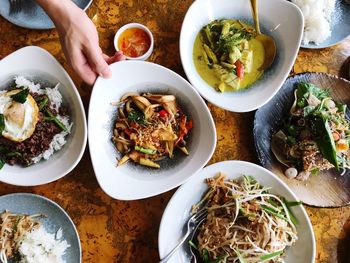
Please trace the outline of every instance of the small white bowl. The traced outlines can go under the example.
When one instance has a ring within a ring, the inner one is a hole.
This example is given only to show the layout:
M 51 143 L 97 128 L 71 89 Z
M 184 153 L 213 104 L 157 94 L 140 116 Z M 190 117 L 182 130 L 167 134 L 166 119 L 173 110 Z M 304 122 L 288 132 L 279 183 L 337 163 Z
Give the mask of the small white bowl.
M 111 197 L 122 200 L 134 200 L 154 196 L 172 189 L 185 182 L 205 165 L 211 157 L 215 149 L 216 141 L 216 134 L 214 122 L 207 106 L 196 90 L 184 79 L 174 72 L 162 66 L 148 62 L 140 61 L 125 61 L 115 63 L 110 66 L 113 74 L 111 78 L 106 79 L 99 77 L 95 83 L 90 100 L 88 119 L 89 123 L 88 132 L 88 137 L 91 159 L 96 176 L 101 188 Z M 117 167 L 117 159 L 120 155 L 112 141 L 113 129 L 117 111 L 117 107 L 110 104 L 119 100 L 126 92 L 149 92 L 175 95 L 180 106 L 193 121 L 193 127 L 189 135 L 188 145 L 189 155 L 185 156 L 179 152 L 171 159 L 163 160 L 159 169 L 150 168 L 130 162 Z
M 271 193 L 285 197 L 289 201 L 298 201 L 298 199 L 292 192 L 285 183 L 274 174 L 262 167 L 252 163 L 241 161 L 224 161 L 207 166 L 199 172 L 178 189 L 169 202 L 164 212 L 161 220 L 158 238 L 158 247 L 160 258 L 164 258 L 176 245 L 183 235 L 183 230 L 190 216 L 192 206 L 199 202 L 208 188 L 204 182 L 205 178 L 210 178 L 216 175 L 220 172 L 224 173 L 228 179 L 233 179 L 241 177 L 243 175 L 249 175 L 253 176 L 265 187 L 271 188 Z M 291 208 L 298 221 L 296 226 L 298 234 L 298 239 L 295 244 L 286 250 L 285 263 L 314 263 L 316 251 L 315 239 L 312 226 L 304 207 L 300 205 Z M 181 263 L 190 262 L 191 255 L 186 242 L 169 260 L 168 263 Z
M 270 35 L 276 40 L 277 52 L 276 57 L 271 67 L 264 72 L 263 76 L 250 87 L 241 91 L 220 93 L 206 83 L 197 72 L 193 60 L 193 47 L 196 36 L 203 26 L 216 19 L 223 19 L 225 18 L 246 20 L 253 26 L 250 2 L 246 0 L 196 0 L 188 10 L 182 25 L 180 39 L 180 53 L 182 65 L 189 80 L 204 98 L 216 105 L 227 110 L 235 112 L 246 112 L 254 110 L 260 107 L 269 101 L 278 91 L 287 77 L 292 67 L 298 52 L 301 41 L 304 26 L 302 13 L 297 6 L 288 1 L 282 0 L 270 0 L 258 1 L 260 25 L 262 33 Z
M 32 186 L 45 184 L 56 180 L 64 176 L 74 169 L 79 162 L 85 150 L 87 139 L 87 126 L 84 108 L 79 93 L 70 77 L 64 69 L 51 54 L 41 48 L 33 46 L 30 46 L 20 49 L 4 58 L 0 63 L 0 86 L 4 87 L 8 83 L 16 76 L 20 75 L 32 79 L 36 82 L 41 82 L 54 87 L 59 81 L 60 84 L 59 89 L 63 97 L 63 103 L 69 106 L 70 118 L 73 123 L 72 129 L 70 134 L 66 136 L 66 144 L 52 155 L 49 160 L 43 160 L 28 167 L 22 167 L 18 165 L 13 166 L 6 164 L 0 171 L 0 181 L 13 185 L 26 186 Z
M 130 23 L 121 27 L 116 33 L 114 39 L 114 46 L 117 51 L 121 51 L 120 50 L 118 47 L 118 40 L 121 34 L 122 33 L 126 30 L 132 28 L 137 28 L 141 29 L 148 34 L 148 35 L 150 39 L 150 46 L 147 52 L 141 56 L 137 57 L 131 57 L 127 56 L 125 57 L 129 60 L 146 60 L 149 58 L 153 51 L 154 44 L 154 40 L 152 32 L 145 26 L 141 24 L 137 23 Z

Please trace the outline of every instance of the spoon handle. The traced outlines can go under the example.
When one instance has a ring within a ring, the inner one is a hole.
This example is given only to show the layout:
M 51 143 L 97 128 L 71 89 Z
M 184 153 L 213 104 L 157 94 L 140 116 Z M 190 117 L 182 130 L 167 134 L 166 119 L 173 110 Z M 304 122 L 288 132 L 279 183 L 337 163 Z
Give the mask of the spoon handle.
M 259 23 L 258 12 L 257 0 L 250 0 L 251 5 L 252 9 L 252 14 L 255 25 L 256 32 L 259 36 L 261 34 L 260 29 Z

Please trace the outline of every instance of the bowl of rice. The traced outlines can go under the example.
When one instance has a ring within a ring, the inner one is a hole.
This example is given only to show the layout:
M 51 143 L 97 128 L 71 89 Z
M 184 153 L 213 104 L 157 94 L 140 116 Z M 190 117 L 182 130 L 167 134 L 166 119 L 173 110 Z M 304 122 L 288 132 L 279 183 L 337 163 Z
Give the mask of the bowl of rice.
M 308 48 L 325 48 L 339 43 L 350 35 L 350 5 L 346 1 L 334 0 L 292 0 L 291 2 L 297 5 L 302 11 L 304 18 L 304 29 L 301 47 Z
M 31 186 L 45 184 L 58 179 L 69 173 L 79 162 L 85 149 L 87 137 L 86 119 L 83 105 L 77 90 L 69 76 L 57 61 L 46 51 L 37 47 L 25 47 L 4 58 L 0 63 L 0 129 L 1 133 L 0 140 L 0 181 L 14 185 Z

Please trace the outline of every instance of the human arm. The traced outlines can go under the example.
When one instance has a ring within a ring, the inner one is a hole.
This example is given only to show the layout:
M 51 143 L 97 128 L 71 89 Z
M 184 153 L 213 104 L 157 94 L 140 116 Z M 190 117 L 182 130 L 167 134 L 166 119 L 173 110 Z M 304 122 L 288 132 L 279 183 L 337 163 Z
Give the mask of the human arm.
M 95 26 L 83 10 L 82 10 L 70 0 L 36 0 L 37 2 L 45 11 L 50 17 L 54 23 L 60 36 L 61 44 L 67 60 L 68 62 L 78 75 L 88 84 L 92 85 L 98 75 L 108 78 L 112 74 L 107 64 L 113 61 L 112 59 L 103 53 L 99 45 L 98 33 Z

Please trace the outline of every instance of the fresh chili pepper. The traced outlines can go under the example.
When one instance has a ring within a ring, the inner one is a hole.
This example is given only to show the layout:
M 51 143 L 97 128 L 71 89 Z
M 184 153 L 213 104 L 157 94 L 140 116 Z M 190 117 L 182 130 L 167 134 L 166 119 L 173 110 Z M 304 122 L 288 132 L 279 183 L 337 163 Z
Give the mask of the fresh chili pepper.
M 244 67 L 243 63 L 239 60 L 238 60 L 234 63 L 236 67 L 236 72 L 239 79 L 243 79 L 244 75 Z
M 160 117 L 164 117 L 168 116 L 168 112 L 167 111 L 163 109 L 164 110 L 160 110 L 159 113 Z

